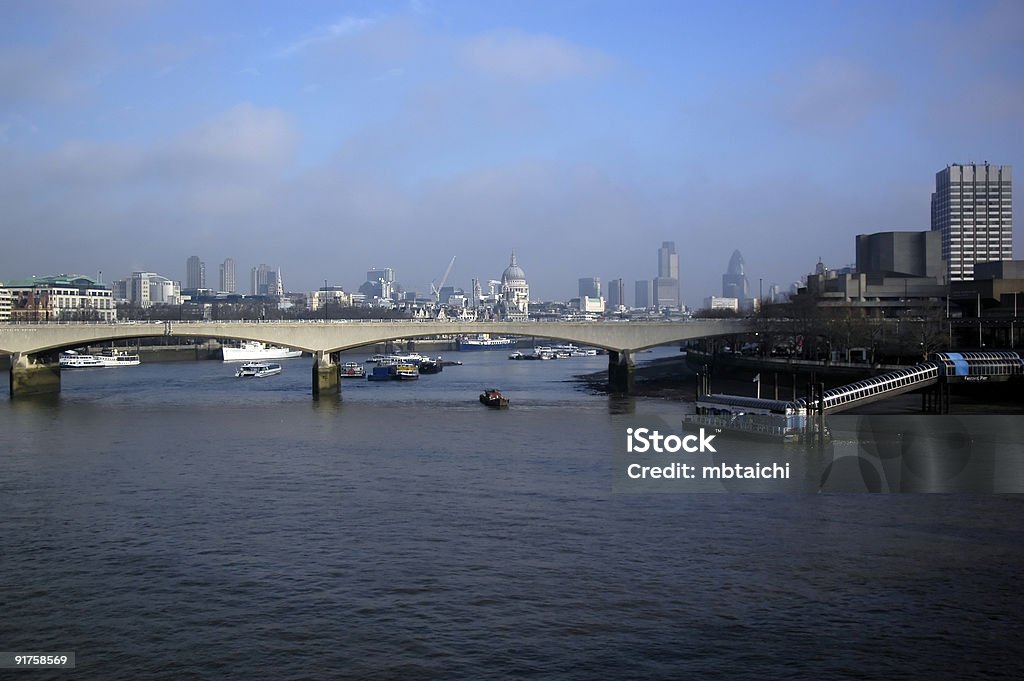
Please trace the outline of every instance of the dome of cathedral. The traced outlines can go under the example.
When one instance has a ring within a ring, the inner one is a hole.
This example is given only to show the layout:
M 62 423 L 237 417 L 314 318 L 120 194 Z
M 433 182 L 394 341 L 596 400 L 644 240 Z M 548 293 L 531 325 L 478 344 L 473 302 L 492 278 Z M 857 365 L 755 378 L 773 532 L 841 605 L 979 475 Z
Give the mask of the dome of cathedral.
M 502 282 L 506 283 L 514 281 L 526 281 L 526 276 L 522 269 L 518 266 L 515 254 L 513 253 L 511 257 L 510 265 L 505 270 L 502 275 Z

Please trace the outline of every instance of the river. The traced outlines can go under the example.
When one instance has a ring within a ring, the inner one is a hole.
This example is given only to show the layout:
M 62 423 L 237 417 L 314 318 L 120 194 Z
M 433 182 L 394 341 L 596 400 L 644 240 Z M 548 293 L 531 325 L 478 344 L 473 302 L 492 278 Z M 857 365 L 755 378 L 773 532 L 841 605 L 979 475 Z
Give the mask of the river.
M 342 382 L 342 400 L 310 400 L 310 359 L 288 360 L 281 376 L 236 380 L 231 366 L 215 362 L 181 362 L 65 373 L 58 398 L 15 400 L 0 392 L 0 651 L 75 651 L 76 669 L 33 672 L 31 678 L 150 679 L 489 678 L 592 679 L 651 678 L 1016 678 L 1024 655 L 1024 599 L 1018 581 L 1024 562 L 1024 501 L 1016 495 L 900 494 L 613 494 L 612 455 L 626 427 L 643 418 L 678 422 L 682 406 L 670 400 L 613 398 L 587 391 L 572 376 L 605 368 L 606 357 L 511 363 L 503 352 L 446 353 L 465 363 L 412 383 Z M 512 402 L 509 410 L 488 410 L 476 400 L 482 388 L 501 388 Z

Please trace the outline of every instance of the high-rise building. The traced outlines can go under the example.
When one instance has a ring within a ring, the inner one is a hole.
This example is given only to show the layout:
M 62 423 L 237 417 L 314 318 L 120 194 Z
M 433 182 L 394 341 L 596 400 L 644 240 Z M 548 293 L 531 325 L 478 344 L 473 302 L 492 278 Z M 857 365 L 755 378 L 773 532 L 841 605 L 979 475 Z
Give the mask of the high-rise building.
M 588 277 L 578 279 L 578 293 L 579 297 L 601 298 L 601 291 L 600 278 L 594 277 Z
M 635 283 L 635 290 L 634 307 L 642 309 L 651 307 L 651 280 L 637 280 Z
M 674 243 L 666 240 L 658 251 L 658 275 L 654 282 L 654 303 L 658 308 L 680 309 L 681 305 L 681 296 L 679 278 L 679 262 Z
M 227 258 L 220 266 L 220 273 L 219 290 L 228 293 L 236 293 L 236 284 L 235 263 L 232 258 Z
M 392 268 L 377 268 L 366 271 L 366 280 L 358 291 L 371 298 L 378 298 L 383 300 L 390 299 L 394 290 L 395 280 L 394 272 Z
M 205 263 L 197 256 L 191 256 L 187 259 L 186 266 L 186 289 L 197 289 L 206 288 Z
M 745 273 L 745 262 L 739 250 L 735 250 L 731 257 L 727 268 L 727 272 L 722 276 L 722 298 L 736 298 L 741 301 L 749 298 L 749 285 L 747 277 Z
M 942 233 L 942 257 L 946 260 L 949 281 L 974 280 L 974 263 L 1012 259 L 1012 181 L 1011 166 L 986 164 L 953 164 L 936 173 L 935 191 L 931 198 L 931 228 Z
M 624 287 L 624 281 L 620 278 L 610 280 L 607 286 L 608 292 L 607 299 L 609 308 L 615 310 L 621 306 L 625 306 Z
M 267 264 L 261 264 L 251 269 L 251 289 L 252 295 L 259 295 L 264 296 L 275 295 L 272 291 L 276 290 L 277 286 L 277 272 Z

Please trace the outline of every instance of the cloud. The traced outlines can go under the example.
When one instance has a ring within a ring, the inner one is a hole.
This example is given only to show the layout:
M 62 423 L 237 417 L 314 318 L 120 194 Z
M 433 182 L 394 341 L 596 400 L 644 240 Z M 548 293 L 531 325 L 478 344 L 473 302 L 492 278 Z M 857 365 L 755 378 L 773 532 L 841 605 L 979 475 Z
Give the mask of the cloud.
M 517 31 L 506 30 L 487 33 L 468 40 L 463 44 L 459 52 L 462 64 L 472 71 L 496 78 L 530 84 L 592 76 L 605 71 L 611 65 L 611 58 L 599 51 L 576 46 L 559 38 L 543 35 L 533 35 Z
M 782 117 L 795 125 L 832 132 L 861 126 L 879 106 L 886 103 L 890 104 L 895 87 L 889 77 L 873 71 L 863 64 L 842 57 L 823 57 L 801 71 L 778 78 L 779 88 L 774 94 L 775 107 Z
M 313 47 L 337 41 L 364 31 L 378 23 L 375 19 L 361 17 L 345 16 L 334 22 L 316 28 L 275 52 L 274 56 L 278 58 L 285 58 L 293 56 Z

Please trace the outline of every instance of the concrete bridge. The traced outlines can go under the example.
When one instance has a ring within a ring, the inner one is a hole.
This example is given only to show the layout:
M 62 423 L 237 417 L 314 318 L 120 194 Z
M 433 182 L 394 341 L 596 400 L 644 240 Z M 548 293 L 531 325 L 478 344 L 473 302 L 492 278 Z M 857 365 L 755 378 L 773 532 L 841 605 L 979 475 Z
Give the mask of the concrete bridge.
M 0 324 L 0 354 L 11 353 L 10 396 L 60 392 L 59 352 L 67 349 L 121 340 L 165 336 L 252 340 L 304 350 L 313 355 L 312 392 L 314 398 L 341 390 L 336 353 L 349 349 L 394 340 L 437 336 L 486 333 L 491 335 L 537 337 L 602 348 L 609 350 L 609 386 L 613 391 L 628 393 L 632 388 L 634 368 L 633 353 L 647 348 L 704 337 L 746 333 L 754 330 L 751 320 L 696 320 L 681 322 L 491 322 L 330 320 L 326 321 L 251 322 L 155 322 Z

